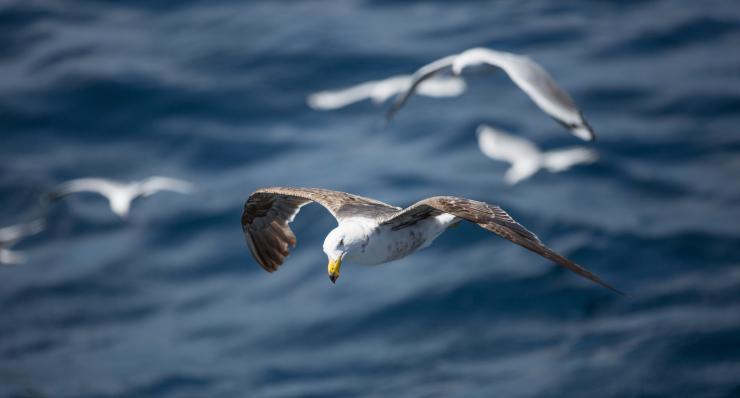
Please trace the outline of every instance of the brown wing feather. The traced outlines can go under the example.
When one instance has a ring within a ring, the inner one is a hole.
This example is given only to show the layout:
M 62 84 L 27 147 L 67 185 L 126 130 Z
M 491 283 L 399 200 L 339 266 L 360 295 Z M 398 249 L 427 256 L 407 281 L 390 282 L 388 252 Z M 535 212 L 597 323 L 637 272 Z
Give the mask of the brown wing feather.
M 290 247 L 295 247 L 296 238 L 289 225 L 302 206 L 312 202 L 321 203 L 338 221 L 354 216 L 381 217 L 398 212 L 399 208 L 371 199 L 342 192 L 313 188 L 276 187 L 260 189 L 251 194 L 245 203 L 241 223 L 247 244 L 255 260 L 268 272 L 275 272 L 289 254 Z
M 547 247 L 536 236 L 514 220 L 511 216 L 498 206 L 463 198 L 444 196 L 425 199 L 384 220 L 381 224 L 390 225 L 394 229 L 399 229 L 413 224 L 427 217 L 447 213 L 474 223 L 510 241 L 526 248 L 600 285 L 620 294 L 624 294 L 584 268 Z

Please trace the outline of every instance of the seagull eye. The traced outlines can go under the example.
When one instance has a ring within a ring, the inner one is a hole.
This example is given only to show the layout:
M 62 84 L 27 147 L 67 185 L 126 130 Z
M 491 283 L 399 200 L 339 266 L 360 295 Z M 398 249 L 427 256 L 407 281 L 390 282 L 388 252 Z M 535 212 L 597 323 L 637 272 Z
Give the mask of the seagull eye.
M 344 239 L 341 239 L 339 243 L 339 246 L 344 246 Z

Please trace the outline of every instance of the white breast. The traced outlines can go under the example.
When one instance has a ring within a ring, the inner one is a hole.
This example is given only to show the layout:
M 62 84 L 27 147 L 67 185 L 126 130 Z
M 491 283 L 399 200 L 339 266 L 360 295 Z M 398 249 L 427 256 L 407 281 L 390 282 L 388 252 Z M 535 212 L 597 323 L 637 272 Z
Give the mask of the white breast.
M 457 220 L 454 216 L 446 214 L 423 220 L 411 226 L 395 231 L 386 226 L 374 228 L 370 234 L 366 244 L 359 253 L 354 254 L 350 260 L 363 265 L 377 265 L 396 260 L 402 258 L 428 246 L 445 230 Z

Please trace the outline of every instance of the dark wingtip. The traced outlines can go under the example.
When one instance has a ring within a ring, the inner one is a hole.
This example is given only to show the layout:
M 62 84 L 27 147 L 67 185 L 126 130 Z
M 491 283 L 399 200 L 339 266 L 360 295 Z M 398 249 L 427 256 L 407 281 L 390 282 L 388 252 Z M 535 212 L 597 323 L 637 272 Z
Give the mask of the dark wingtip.
M 629 296 L 626 293 L 602 281 L 599 281 L 599 284 L 604 287 L 621 296 L 625 297 Z
M 597 141 L 597 137 L 591 126 L 586 123 L 587 130 L 589 131 L 590 135 L 588 142 L 590 142 L 592 143 Z
M 595 142 L 597 138 L 596 134 L 592 127 L 588 121 L 585 117 L 582 112 L 579 112 L 582 120 L 583 121 L 583 125 L 589 133 L 590 135 L 588 142 Z

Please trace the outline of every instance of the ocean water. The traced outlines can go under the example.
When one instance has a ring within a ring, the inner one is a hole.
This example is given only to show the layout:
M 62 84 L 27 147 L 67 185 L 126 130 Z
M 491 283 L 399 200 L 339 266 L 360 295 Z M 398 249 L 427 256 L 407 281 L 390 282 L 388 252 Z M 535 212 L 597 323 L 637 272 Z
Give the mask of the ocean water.
M 740 5 L 730 1 L 529 1 L 525 2 L 291 1 L 4 1 L 0 6 L 0 227 L 46 215 L 49 229 L 17 245 L 29 258 L 25 265 L 0 267 L 0 397 L 740 397 Z M 250 258 L 239 223 L 243 202 L 255 188 L 274 185 L 313 186 L 349 191 L 402 206 L 438 193 L 464 196 L 499 204 L 548 244 L 629 293 L 621 298 L 471 224 L 453 229 L 417 255 L 377 268 L 346 265 L 336 286 L 328 281 L 321 243 L 335 222 L 320 206 L 306 206 L 293 224 L 299 243 L 278 273 L 267 274 Z M 559 174 L 541 173 L 513 188 L 502 182 L 506 165 L 486 159 L 477 148 L 474 129 L 481 123 L 494 124 L 548 148 L 581 144 L 541 112 L 502 73 L 472 73 L 466 95 L 445 99 L 414 98 L 386 129 L 382 109 L 366 102 L 328 113 L 307 108 L 304 97 L 313 92 L 409 72 L 430 61 L 475 45 L 530 55 L 546 67 L 572 95 L 597 131 L 600 162 Z M 193 196 L 162 193 L 136 202 L 128 222 L 117 220 L 101 197 L 81 194 L 42 210 L 37 198 L 66 179 L 93 176 L 132 180 L 163 174 L 192 181 L 199 189 Z

